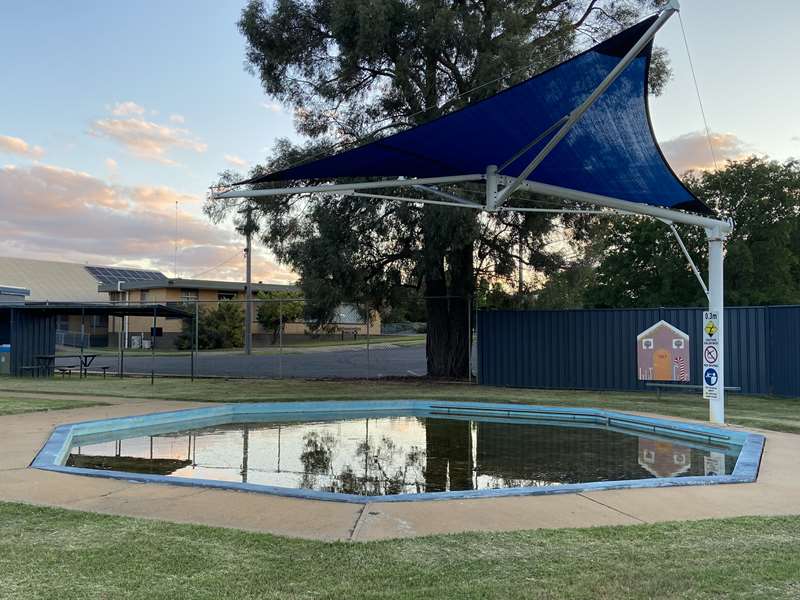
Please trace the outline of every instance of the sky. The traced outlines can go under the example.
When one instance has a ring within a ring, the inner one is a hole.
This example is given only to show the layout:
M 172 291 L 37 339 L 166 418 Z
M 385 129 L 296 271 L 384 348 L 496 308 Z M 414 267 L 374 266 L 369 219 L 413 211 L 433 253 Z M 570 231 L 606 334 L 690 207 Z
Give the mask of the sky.
M 0 27 L 0 231 L 3 241 L 0 255 L 156 268 L 171 276 L 240 280 L 243 270 L 242 241 L 227 223 L 213 225 L 201 212 L 204 195 L 219 171 L 230 167 L 243 172 L 266 157 L 276 137 L 293 137 L 292 114 L 263 93 L 258 79 L 244 70 L 244 40 L 235 26 L 245 0 L 140 0 L 133 2 L 3 0 Z M 800 22 L 800 1 L 775 0 L 765 3 L 736 0 L 683 0 L 681 11 L 718 163 L 755 153 L 781 160 L 800 155 L 800 81 L 795 68 L 799 46 L 793 24 Z M 651 100 L 650 108 L 657 137 L 675 171 L 713 167 L 678 18 L 670 19 L 655 41 L 668 50 L 674 74 L 663 95 Z M 254 279 L 268 282 L 292 282 L 296 277 L 258 245 L 254 253 Z

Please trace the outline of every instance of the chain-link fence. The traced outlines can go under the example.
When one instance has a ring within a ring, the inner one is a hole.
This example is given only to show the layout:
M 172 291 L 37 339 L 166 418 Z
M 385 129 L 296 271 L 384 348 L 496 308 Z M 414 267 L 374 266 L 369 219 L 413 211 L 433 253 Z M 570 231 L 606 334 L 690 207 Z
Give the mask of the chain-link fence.
M 471 298 L 453 297 L 422 297 L 401 300 L 392 308 L 372 308 L 363 302 L 343 301 L 325 307 L 301 297 L 260 297 L 249 301 L 220 296 L 213 299 L 202 298 L 162 303 L 183 311 L 182 316 L 111 316 L 104 322 L 69 323 L 70 329 L 59 328 L 57 354 L 74 355 L 78 349 L 86 358 L 89 372 L 103 373 L 107 376 L 135 375 L 146 376 L 245 378 L 302 378 L 306 379 L 423 377 L 429 374 L 429 363 L 436 369 L 460 369 L 466 381 L 474 376 L 473 369 L 462 368 L 474 362 L 474 304 Z M 58 358 L 55 367 L 68 366 L 70 359 Z M 429 334 L 436 343 L 432 349 L 427 349 Z M 435 310 L 438 324 L 429 317 Z M 429 333 L 429 325 L 440 329 Z

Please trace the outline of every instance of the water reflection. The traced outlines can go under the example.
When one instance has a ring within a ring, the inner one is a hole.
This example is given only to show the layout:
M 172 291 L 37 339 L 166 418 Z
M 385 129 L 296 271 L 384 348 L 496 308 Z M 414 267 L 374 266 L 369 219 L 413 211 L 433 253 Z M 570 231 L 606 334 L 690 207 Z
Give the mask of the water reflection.
M 74 447 L 67 465 L 214 480 L 235 481 L 363 495 L 376 495 L 552 485 L 582 482 L 731 473 L 737 452 L 691 446 L 687 444 L 601 429 L 568 427 L 528 423 L 511 423 L 402 416 L 298 423 L 248 423 L 211 427 L 194 431 L 125 439 Z

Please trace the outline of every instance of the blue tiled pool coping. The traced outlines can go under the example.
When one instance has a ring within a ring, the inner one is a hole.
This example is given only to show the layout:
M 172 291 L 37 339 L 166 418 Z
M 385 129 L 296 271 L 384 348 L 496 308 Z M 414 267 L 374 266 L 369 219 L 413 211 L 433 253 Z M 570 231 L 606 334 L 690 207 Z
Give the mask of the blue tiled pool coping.
M 510 404 L 417 400 L 390 400 L 386 401 L 352 401 L 225 404 L 213 407 L 157 413 L 60 425 L 55 429 L 29 467 L 43 470 L 145 483 L 153 483 L 258 492 L 290 497 L 355 503 L 394 502 L 561 494 L 620 489 L 634 489 L 755 482 L 757 476 L 765 440 L 764 435 L 660 418 L 643 417 L 592 408 L 567 408 Z M 428 416 L 447 415 L 453 418 L 479 417 L 486 419 L 518 422 L 521 418 L 544 422 L 550 421 L 572 426 L 603 427 L 661 437 L 667 436 L 692 443 L 730 444 L 743 446 L 731 475 L 696 476 L 593 482 L 549 486 L 406 494 L 387 496 L 365 496 L 253 484 L 79 468 L 65 465 L 74 437 L 115 432 L 123 433 L 135 430 L 173 430 L 182 426 L 193 428 L 244 421 L 245 417 L 309 419 L 331 416 L 341 418 L 349 415 L 365 417 L 395 415 Z

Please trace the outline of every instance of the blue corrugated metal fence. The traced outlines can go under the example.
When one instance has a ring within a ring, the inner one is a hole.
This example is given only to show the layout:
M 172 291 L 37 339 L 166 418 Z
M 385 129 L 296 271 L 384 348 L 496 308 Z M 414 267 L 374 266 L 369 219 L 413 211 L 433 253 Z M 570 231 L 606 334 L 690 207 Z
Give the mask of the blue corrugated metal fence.
M 487 385 L 544 388 L 619 390 L 645 390 L 645 384 L 637 379 L 636 335 L 662 318 L 690 335 L 691 343 L 691 383 L 701 385 L 702 308 L 660 308 L 655 309 L 613 309 L 514 311 L 479 311 L 477 317 L 479 382 Z M 726 338 L 726 385 L 740 387 L 746 393 L 800 396 L 800 306 L 734 307 L 725 310 Z

